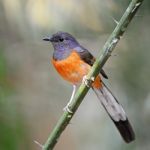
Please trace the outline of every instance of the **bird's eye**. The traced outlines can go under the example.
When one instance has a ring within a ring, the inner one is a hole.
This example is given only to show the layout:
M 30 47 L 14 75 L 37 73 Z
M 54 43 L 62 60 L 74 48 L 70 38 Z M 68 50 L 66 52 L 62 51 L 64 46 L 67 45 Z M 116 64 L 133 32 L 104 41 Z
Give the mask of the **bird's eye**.
M 59 41 L 62 42 L 65 40 L 62 38 L 60 38 Z

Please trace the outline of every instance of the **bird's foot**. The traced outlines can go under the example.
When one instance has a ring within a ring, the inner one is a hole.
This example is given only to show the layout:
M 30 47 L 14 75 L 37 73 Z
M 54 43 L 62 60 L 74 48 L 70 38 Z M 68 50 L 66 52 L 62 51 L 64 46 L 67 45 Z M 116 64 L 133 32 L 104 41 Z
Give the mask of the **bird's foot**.
M 70 107 L 68 103 L 63 109 L 63 111 L 68 112 L 72 114 L 74 112 L 71 111 L 69 107 Z
M 82 83 L 86 85 L 88 87 L 90 87 L 92 83 L 92 81 L 93 83 L 95 78 L 93 77 L 89 78 L 91 79 L 87 78 L 86 74 L 84 77 L 83 75 Z

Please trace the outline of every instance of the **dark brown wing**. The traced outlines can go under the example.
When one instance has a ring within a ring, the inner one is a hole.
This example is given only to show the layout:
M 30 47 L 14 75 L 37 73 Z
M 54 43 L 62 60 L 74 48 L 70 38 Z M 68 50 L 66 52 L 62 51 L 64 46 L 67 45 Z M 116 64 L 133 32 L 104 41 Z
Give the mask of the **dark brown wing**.
M 95 60 L 95 59 L 91 53 L 87 50 L 82 51 L 78 52 L 80 55 L 81 59 L 87 63 L 91 66 L 94 64 Z M 108 79 L 108 77 L 104 71 L 103 68 L 100 72 L 104 78 Z

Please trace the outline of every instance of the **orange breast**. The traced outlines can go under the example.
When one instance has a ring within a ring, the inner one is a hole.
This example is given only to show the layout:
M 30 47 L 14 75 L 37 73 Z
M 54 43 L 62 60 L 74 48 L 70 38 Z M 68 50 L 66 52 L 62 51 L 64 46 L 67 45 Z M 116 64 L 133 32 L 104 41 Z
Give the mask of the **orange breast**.
M 91 66 L 84 62 L 76 52 L 72 52 L 70 55 L 70 56 L 65 59 L 58 61 L 60 60 L 52 60 L 52 62 L 54 66 L 60 75 L 66 80 L 72 83 L 73 84 L 78 84 L 82 82 L 83 76 L 87 75 L 91 67 Z M 101 86 L 101 81 L 100 76 L 97 76 L 97 77 L 94 82 L 93 85 L 96 88 L 100 88 Z

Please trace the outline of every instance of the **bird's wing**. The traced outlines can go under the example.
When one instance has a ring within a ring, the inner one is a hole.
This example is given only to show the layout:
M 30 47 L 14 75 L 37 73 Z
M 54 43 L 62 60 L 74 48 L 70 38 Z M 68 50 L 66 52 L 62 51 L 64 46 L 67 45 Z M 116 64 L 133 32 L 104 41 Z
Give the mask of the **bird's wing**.
M 79 54 L 82 60 L 91 66 L 93 66 L 93 65 L 95 61 L 95 59 L 93 55 L 87 50 L 83 48 L 79 48 L 78 51 Z M 108 79 L 108 77 L 103 69 L 100 71 L 100 72 L 104 78 Z

